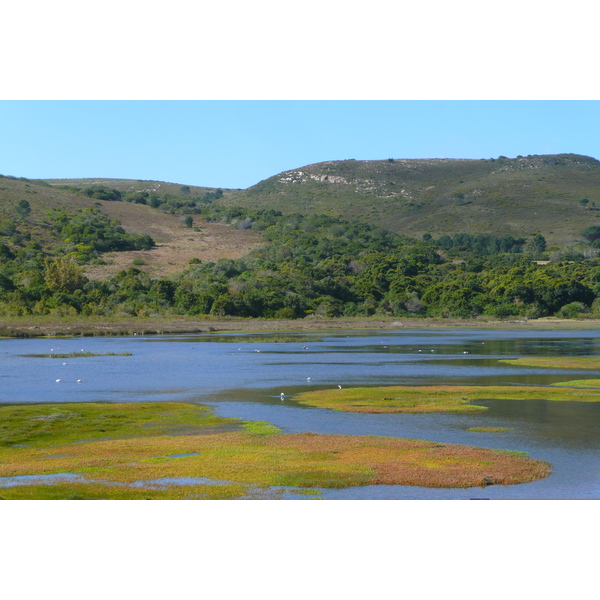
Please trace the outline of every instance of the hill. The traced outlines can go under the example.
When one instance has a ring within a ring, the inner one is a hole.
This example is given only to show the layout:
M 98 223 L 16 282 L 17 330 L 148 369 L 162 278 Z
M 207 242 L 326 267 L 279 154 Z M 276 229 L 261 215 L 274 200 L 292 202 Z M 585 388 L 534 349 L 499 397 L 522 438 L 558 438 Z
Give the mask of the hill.
M 117 220 L 126 233 L 150 236 L 156 244 L 153 248 L 145 250 L 131 250 L 102 253 L 102 260 L 86 264 L 84 274 L 91 279 L 104 278 L 130 266 L 135 259 L 139 268 L 157 277 L 185 269 L 192 258 L 213 262 L 223 258 L 232 259 L 237 258 L 263 243 L 260 233 L 232 228 L 223 224 L 202 222 L 202 228 L 186 227 L 182 215 L 156 210 L 145 204 L 134 202 L 115 202 L 87 196 L 81 191 L 96 186 L 125 192 L 153 191 L 158 190 L 165 196 L 179 198 L 182 203 L 193 197 L 213 192 L 214 188 L 202 188 L 163 182 L 136 182 L 132 180 L 83 179 L 39 181 L 23 178 L 0 176 L 0 222 L 5 224 L 4 230 L 0 225 L 0 242 L 15 250 L 34 240 L 50 256 L 66 243 L 48 216 L 52 211 L 63 211 L 69 214 L 79 214 L 83 211 L 92 209 L 112 220 Z M 26 218 L 18 219 L 17 206 L 24 201 L 29 207 Z M 18 223 L 17 231 L 13 231 L 9 224 L 17 219 Z M 197 218 L 193 225 L 201 225 Z
M 281 174 L 243 192 L 126 180 L 69 180 L 59 183 L 0 177 L 0 316 L 48 315 L 54 317 L 149 317 L 196 316 L 293 319 L 309 317 L 372 317 L 494 318 L 558 316 L 564 318 L 600 314 L 600 226 L 595 226 L 598 161 L 588 157 L 560 155 L 496 160 L 345 161 L 319 164 Z M 544 234 L 554 244 L 582 241 L 584 228 L 586 242 L 577 249 L 548 249 Z M 343 209 L 353 220 L 338 216 Z
M 374 161 L 347 160 L 322 162 L 284 172 L 267 179 L 243 191 L 233 191 L 219 200 L 221 204 L 273 209 L 288 213 L 321 213 L 349 218 L 355 217 L 398 233 L 418 237 L 428 232 L 435 237 L 460 232 L 474 234 L 488 233 L 500 236 L 530 237 L 534 232 L 541 232 L 551 244 L 562 246 L 574 244 L 581 240 L 580 232 L 591 224 L 600 223 L 600 162 L 594 158 L 573 154 L 558 154 L 494 159 L 393 159 Z

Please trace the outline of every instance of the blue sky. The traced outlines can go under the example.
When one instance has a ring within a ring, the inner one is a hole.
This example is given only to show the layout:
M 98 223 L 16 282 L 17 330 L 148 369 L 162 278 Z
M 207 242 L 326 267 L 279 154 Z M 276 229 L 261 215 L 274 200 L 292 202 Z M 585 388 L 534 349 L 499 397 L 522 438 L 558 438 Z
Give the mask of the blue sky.
M 600 158 L 600 101 L 591 101 L 247 101 L 0 101 L 0 174 L 34 178 L 59 178 L 92 177 L 150 179 L 213 187 L 245 188 L 279 172 L 326 160 L 406 158 L 481 158 L 566 152 L 584 154 Z

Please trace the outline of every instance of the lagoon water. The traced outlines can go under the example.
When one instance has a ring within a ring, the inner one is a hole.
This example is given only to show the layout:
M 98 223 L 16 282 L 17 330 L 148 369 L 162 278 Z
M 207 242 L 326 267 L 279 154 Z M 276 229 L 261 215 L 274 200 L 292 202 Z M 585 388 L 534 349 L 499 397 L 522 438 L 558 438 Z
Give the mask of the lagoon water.
M 269 421 L 287 432 L 305 432 L 403 437 L 520 451 L 553 464 L 553 473 L 544 480 L 520 485 L 464 489 L 434 489 L 411 486 L 372 486 L 322 491 L 325 499 L 600 499 L 600 403 L 485 400 L 488 410 L 477 414 L 399 414 L 377 415 L 344 413 L 302 406 L 293 401 L 299 391 L 337 387 L 395 385 L 467 384 L 488 385 L 546 385 L 567 380 L 599 378 L 598 371 L 517 367 L 500 363 L 497 359 L 530 356 L 600 356 L 600 331 L 569 331 L 400 329 L 380 331 L 347 331 L 277 334 L 286 341 L 273 341 L 273 334 L 232 334 L 0 340 L 0 403 L 190 401 L 210 405 L 220 416 Z M 131 352 L 133 356 L 117 356 L 66 358 L 38 358 L 25 355 L 82 352 Z M 509 427 L 510 431 L 499 433 L 476 433 L 465 430 L 478 426 Z

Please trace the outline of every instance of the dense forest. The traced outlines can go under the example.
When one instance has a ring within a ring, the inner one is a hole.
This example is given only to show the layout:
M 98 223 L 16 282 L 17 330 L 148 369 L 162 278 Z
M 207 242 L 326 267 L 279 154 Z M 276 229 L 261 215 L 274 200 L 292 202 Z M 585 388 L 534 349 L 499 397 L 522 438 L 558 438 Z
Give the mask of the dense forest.
M 589 243 L 590 253 L 565 252 L 549 262 L 545 237 L 538 233 L 527 239 L 480 234 L 424 235 L 419 239 L 399 235 L 357 219 L 349 220 L 323 215 L 283 214 L 279 211 L 218 205 L 220 190 L 195 198 L 123 193 L 98 186 L 74 191 L 95 199 L 142 203 L 166 212 L 194 216 L 194 222 L 215 221 L 237 228 L 260 231 L 268 243 L 239 260 L 222 259 L 214 263 L 192 259 L 187 269 L 170 277 L 154 278 L 133 266 L 103 281 L 90 281 L 83 275 L 86 264 L 102 263 L 104 252 L 149 249 L 155 244 L 150 236 L 129 233 L 96 209 L 48 210 L 43 226 L 61 241 L 53 246 L 44 245 L 28 232 L 29 204 L 23 201 L 14 207 L 13 216 L 0 221 L 0 315 L 35 315 L 170 316 L 174 315 L 302 318 L 311 315 L 331 317 L 372 315 L 473 318 L 481 315 L 534 318 L 553 315 L 571 318 L 600 310 L 600 259 L 596 258 L 600 228 L 589 228 L 581 233 Z

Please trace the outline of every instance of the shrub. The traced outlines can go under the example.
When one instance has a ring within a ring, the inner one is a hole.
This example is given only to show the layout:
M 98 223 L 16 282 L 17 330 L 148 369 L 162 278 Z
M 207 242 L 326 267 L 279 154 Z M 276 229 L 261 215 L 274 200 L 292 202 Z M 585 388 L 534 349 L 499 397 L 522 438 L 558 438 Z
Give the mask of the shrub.
M 580 302 L 573 302 L 564 306 L 558 311 L 557 316 L 568 319 L 573 318 L 577 318 L 581 314 L 585 313 L 589 313 L 589 308 L 584 304 Z

